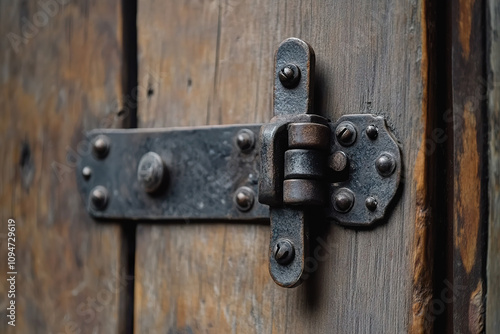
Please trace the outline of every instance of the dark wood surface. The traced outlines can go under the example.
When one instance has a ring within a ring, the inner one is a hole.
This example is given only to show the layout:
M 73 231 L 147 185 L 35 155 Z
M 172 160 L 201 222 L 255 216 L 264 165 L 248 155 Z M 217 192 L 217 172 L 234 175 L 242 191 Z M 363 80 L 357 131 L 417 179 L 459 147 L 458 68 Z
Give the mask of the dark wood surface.
M 139 85 L 143 86 L 138 111 L 140 127 L 151 127 L 266 122 L 272 117 L 272 76 L 274 51 L 283 39 L 293 36 L 307 40 L 316 51 L 317 72 L 315 111 L 334 119 L 345 113 L 374 113 L 384 115 L 402 145 L 404 177 L 399 199 L 387 221 L 370 231 L 359 231 L 319 223 L 317 229 L 327 253 L 318 264 L 318 268 L 302 286 L 290 291 L 276 286 L 269 275 L 267 261 L 269 227 L 222 223 L 204 224 L 185 222 L 163 225 L 146 224 L 138 226 L 137 239 L 135 295 L 135 332 L 200 333 L 351 333 L 358 332 L 373 333 L 430 332 L 432 314 L 429 306 L 432 299 L 432 255 L 428 247 L 432 241 L 431 188 L 436 185 L 428 168 L 432 155 L 426 148 L 434 111 L 429 105 L 429 63 L 425 3 L 398 1 L 309 2 L 295 1 L 176 1 L 164 2 L 141 0 L 138 6 Z
M 486 2 L 488 6 L 487 13 L 487 37 L 489 41 L 487 57 L 488 85 L 489 94 L 487 115 L 489 128 L 488 146 L 489 154 L 489 220 L 486 275 L 487 283 L 486 316 L 486 324 L 485 328 L 487 333 L 500 333 L 500 327 L 500 218 L 500 34 L 500 4 L 496 1 L 491 0 Z
M 484 331 L 485 323 L 485 301 L 487 286 L 485 279 L 488 214 L 488 165 L 487 128 L 488 124 L 486 111 L 488 87 L 486 68 L 487 59 L 485 26 L 486 22 L 486 1 L 461 1 L 451 3 L 451 81 L 450 85 L 452 112 L 447 114 L 453 136 L 452 147 L 449 152 L 451 163 L 449 176 L 452 192 L 449 203 L 449 217 L 452 230 L 453 255 L 451 264 L 453 273 L 451 279 L 454 294 L 452 324 L 449 329 L 456 333 L 480 333 Z
M 122 104 L 124 73 L 121 6 L 119 1 L 85 1 L 73 0 L 62 6 L 53 0 L 51 6 L 43 9 L 37 1 L 0 1 L 0 96 L 2 121 L 0 125 L 0 154 L 2 161 L 0 168 L 0 246 L 2 250 L 0 260 L 0 333 L 124 333 L 126 321 L 126 287 L 133 283 L 123 275 L 121 263 L 125 262 L 123 239 L 120 226 L 112 224 L 99 224 L 92 220 L 84 209 L 75 181 L 75 162 L 80 154 L 89 154 L 88 148 L 81 145 L 85 130 L 97 127 L 121 127 L 124 117 L 117 116 Z M 6 325 L 7 289 L 6 276 L 7 221 L 10 217 L 16 220 L 16 307 L 16 328 Z

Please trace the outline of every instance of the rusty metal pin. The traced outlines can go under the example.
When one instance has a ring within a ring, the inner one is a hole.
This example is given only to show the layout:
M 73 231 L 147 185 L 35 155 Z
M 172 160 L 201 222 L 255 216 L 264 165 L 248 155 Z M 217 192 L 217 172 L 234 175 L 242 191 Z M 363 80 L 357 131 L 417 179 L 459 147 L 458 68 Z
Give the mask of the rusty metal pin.
M 354 143 L 356 139 L 357 135 L 356 130 L 353 124 L 350 122 L 345 121 L 339 124 L 336 129 L 336 137 L 339 143 L 344 146 L 348 146 Z
M 93 150 L 95 155 L 99 158 L 104 158 L 107 154 L 109 152 L 110 142 L 109 138 L 107 136 L 103 135 L 97 135 L 93 141 Z
M 286 265 L 290 263 L 293 259 L 295 255 L 295 252 L 294 247 L 291 241 L 287 239 L 279 239 L 276 244 L 273 251 L 274 257 L 277 262 L 282 265 Z
M 251 150 L 254 147 L 255 143 L 255 134 L 251 131 L 248 129 L 241 129 L 237 134 L 236 139 L 236 143 L 242 152 L 247 152 Z
M 386 152 L 384 152 L 380 154 L 375 163 L 376 167 L 377 170 L 380 175 L 386 177 L 391 175 L 394 171 L 396 166 L 396 162 L 394 158 L 391 153 Z
M 296 65 L 292 64 L 287 64 L 281 69 L 279 73 L 279 77 L 280 81 L 284 87 L 289 88 L 293 88 L 297 86 L 299 82 L 301 74 L 299 69 Z
M 91 191 L 90 200 L 92 207 L 96 210 L 102 210 L 107 206 L 109 194 L 106 188 L 102 186 L 97 186 Z
M 240 187 L 236 192 L 234 197 L 234 201 L 236 204 L 238 209 L 243 212 L 249 211 L 253 206 L 254 202 L 255 195 L 252 189 L 248 187 Z
M 345 170 L 348 164 L 348 159 L 346 155 L 343 151 L 337 151 L 332 155 L 330 156 L 329 163 L 330 167 L 336 172 L 341 172 Z

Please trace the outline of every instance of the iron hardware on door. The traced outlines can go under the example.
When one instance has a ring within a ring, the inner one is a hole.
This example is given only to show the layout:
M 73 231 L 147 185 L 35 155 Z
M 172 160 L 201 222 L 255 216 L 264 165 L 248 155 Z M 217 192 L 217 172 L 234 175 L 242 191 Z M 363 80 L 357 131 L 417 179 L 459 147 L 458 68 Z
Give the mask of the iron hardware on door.
M 284 41 L 277 50 L 274 74 L 274 118 L 267 124 L 238 125 L 190 128 L 117 130 L 113 129 L 96 129 L 87 134 L 87 139 L 93 148 L 93 154 L 80 159 L 77 181 L 88 211 L 94 218 L 120 220 L 241 220 L 251 222 L 270 219 L 271 233 L 269 252 L 270 272 L 276 283 L 285 287 L 294 287 L 301 283 L 307 250 L 307 227 L 318 212 L 324 217 L 348 227 L 366 227 L 383 218 L 390 203 L 394 197 L 400 180 L 401 162 L 399 147 L 387 127 L 383 117 L 369 114 L 352 114 L 343 116 L 334 122 L 312 112 L 315 55 L 311 47 L 299 39 L 291 38 Z

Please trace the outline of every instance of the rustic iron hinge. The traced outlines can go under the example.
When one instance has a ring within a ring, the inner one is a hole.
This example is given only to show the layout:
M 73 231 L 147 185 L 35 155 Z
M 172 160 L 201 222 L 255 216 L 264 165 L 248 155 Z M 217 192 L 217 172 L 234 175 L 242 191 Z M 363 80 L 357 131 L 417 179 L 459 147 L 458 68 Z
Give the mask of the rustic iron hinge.
M 242 220 L 253 221 L 270 219 L 271 227 L 270 252 L 270 273 L 277 284 L 286 287 L 298 286 L 303 278 L 307 248 L 307 227 L 313 217 L 323 217 L 348 227 L 367 227 L 382 219 L 397 190 L 401 172 L 401 159 L 398 145 L 387 128 L 383 117 L 369 114 L 344 115 L 334 123 L 319 115 L 311 114 L 315 56 L 311 47 L 300 39 L 290 38 L 283 42 L 276 53 L 274 93 L 274 118 L 267 124 L 161 129 L 138 129 L 126 130 L 100 129 L 89 132 L 86 138 L 93 146 L 93 154 L 83 157 L 79 162 L 78 185 L 90 214 L 97 219 L 128 220 Z

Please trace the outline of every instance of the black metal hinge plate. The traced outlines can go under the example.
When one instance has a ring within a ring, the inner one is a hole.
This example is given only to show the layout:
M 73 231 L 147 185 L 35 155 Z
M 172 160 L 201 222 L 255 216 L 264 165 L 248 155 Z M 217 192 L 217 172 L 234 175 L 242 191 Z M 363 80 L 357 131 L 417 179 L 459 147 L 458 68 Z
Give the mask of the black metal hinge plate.
M 108 145 L 104 155 L 90 154 L 80 160 L 77 181 L 88 210 L 93 217 L 102 219 L 151 220 L 206 219 L 208 220 L 225 219 L 245 220 L 269 219 L 269 207 L 259 203 L 256 196 L 260 171 L 260 145 L 258 139 L 261 125 L 233 125 L 196 128 L 143 129 L 125 130 L 103 129 L 88 132 L 87 139 L 91 145 L 104 135 Z M 137 173 L 140 160 L 147 152 L 156 152 L 165 163 L 165 187 L 154 193 L 146 192 L 139 181 Z M 251 148 L 242 151 L 235 142 L 239 132 L 245 129 L 251 133 L 255 139 Z M 101 187 L 106 193 L 103 205 L 95 205 L 92 198 L 95 187 Z M 236 196 L 243 191 L 243 206 L 239 206 Z

